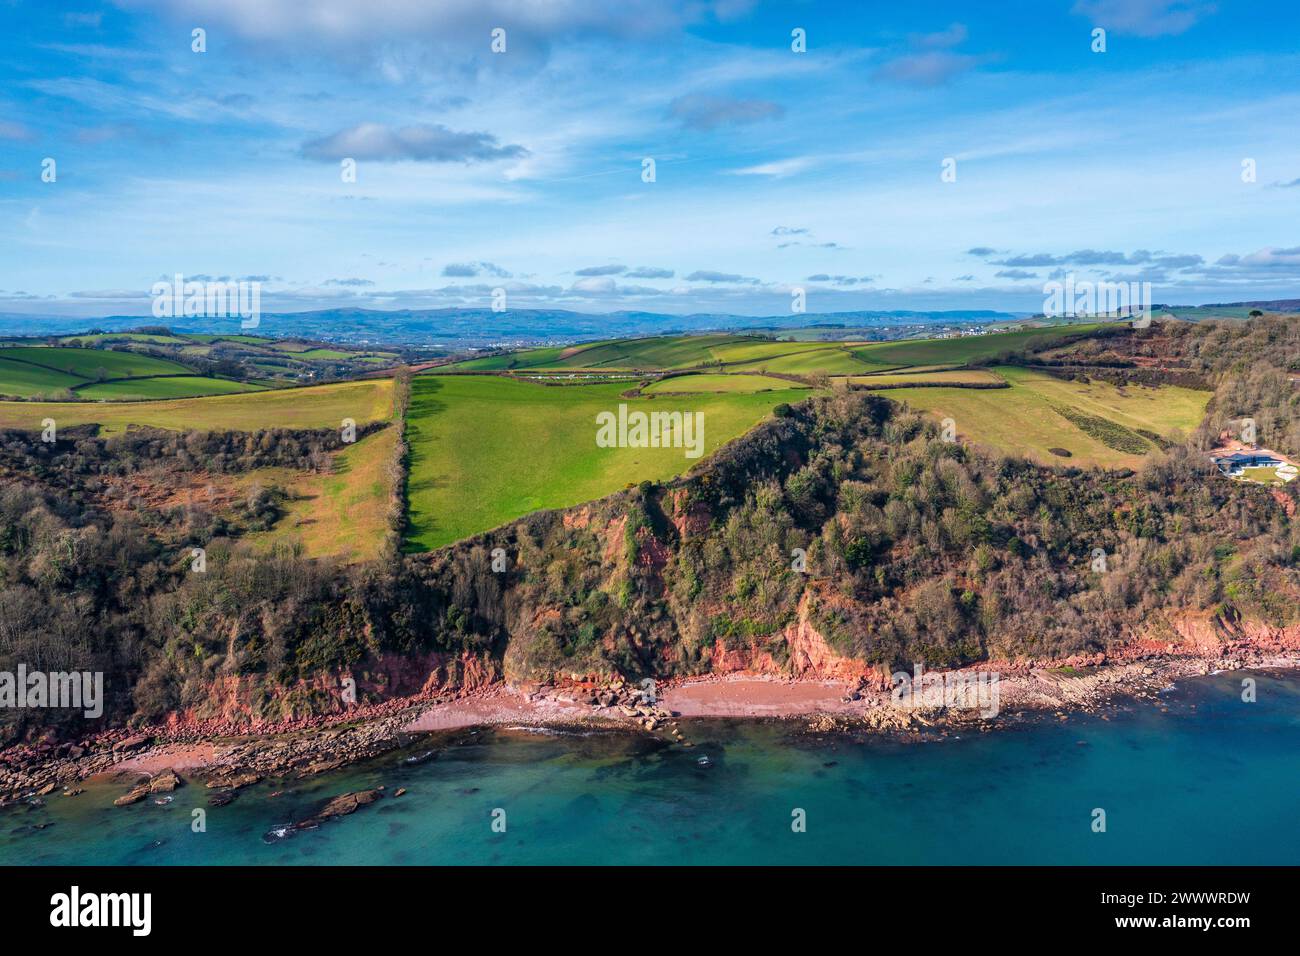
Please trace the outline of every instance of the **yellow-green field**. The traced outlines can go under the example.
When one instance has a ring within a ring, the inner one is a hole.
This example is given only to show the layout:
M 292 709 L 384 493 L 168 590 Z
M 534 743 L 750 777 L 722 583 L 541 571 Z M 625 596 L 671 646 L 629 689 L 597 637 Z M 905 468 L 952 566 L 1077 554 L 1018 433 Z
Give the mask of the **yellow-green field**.
M 1144 456 L 1117 450 L 1081 429 L 1052 406 L 1061 405 L 1132 430 L 1143 429 L 1162 436 L 1192 431 L 1201 421 L 1211 393 L 1172 386 L 1149 388 L 1134 386 L 1122 388 L 1096 380 L 1086 384 L 1058 379 L 1036 371 L 1000 366 L 994 370 L 1008 381 L 1012 388 L 986 390 L 931 387 L 904 390 L 889 396 L 914 408 L 954 421 L 960 440 L 987 445 L 1044 463 L 1110 467 L 1136 467 Z M 1052 454 L 1051 447 L 1070 451 L 1069 459 Z
M 305 556 L 313 558 L 332 557 L 351 563 L 373 559 L 379 555 L 387 532 L 386 519 L 391 487 L 388 465 L 399 430 L 391 425 L 360 440 L 334 457 L 334 472 L 330 474 L 303 473 L 281 468 L 260 469 L 240 478 L 241 484 L 277 485 L 290 494 L 285 515 L 272 530 L 250 536 L 254 543 L 267 547 L 280 542 L 295 541 L 301 544 Z
M 886 362 L 876 362 L 867 357 L 855 346 L 827 346 L 821 342 L 819 347 L 809 347 L 820 343 L 800 343 L 805 346 L 796 351 L 789 351 L 789 346 L 797 343 L 787 343 L 787 354 L 755 359 L 731 367 L 732 370 L 760 372 L 767 371 L 799 375 L 851 375 L 886 370 L 892 367 Z
M 77 397 L 88 400 L 164 399 L 240 393 L 261 390 L 262 386 L 256 384 L 201 376 L 176 376 L 130 379 L 92 384 L 76 389 Z
M 136 402 L 0 402 L 0 427 L 40 430 L 44 419 L 53 419 L 59 427 L 97 422 L 105 433 L 124 431 L 130 424 L 169 429 L 229 430 L 250 431 L 272 428 L 340 428 L 343 418 L 352 418 L 358 425 L 392 416 L 392 380 L 370 379 L 316 386 L 199 398 Z
M 497 376 L 420 376 L 414 378 L 407 436 L 411 454 L 408 488 L 408 548 L 419 551 L 440 547 L 541 509 L 565 507 L 598 498 L 641 480 L 664 480 L 686 471 L 717 448 L 763 420 L 777 404 L 796 402 L 808 395 L 807 389 L 770 390 L 755 394 L 733 393 L 623 398 L 624 383 L 551 387 Z M 703 412 L 703 457 L 689 459 L 682 448 L 604 448 L 596 446 L 598 413 L 617 413 L 621 403 L 633 412 Z
M 666 336 L 597 342 L 568 347 L 545 347 L 474 359 L 448 366 L 445 370 L 505 371 L 578 369 L 623 370 L 678 370 L 772 372 L 802 375 L 861 375 L 913 366 L 976 363 L 1071 336 L 1083 336 L 1101 327 L 1094 323 L 1020 330 L 964 337 L 871 342 L 783 341 L 752 334 L 713 334 Z
M 705 373 L 671 377 L 656 382 L 643 389 L 643 394 L 720 393 L 753 393 L 765 390 L 799 388 L 805 387 L 798 383 L 778 378 L 754 374 L 713 374 Z
M 850 382 L 870 388 L 874 387 L 903 385 L 912 386 L 966 384 L 997 384 L 1003 382 L 1003 378 L 991 370 L 981 369 L 958 369 L 924 372 L 892 373 L 850 377 Z

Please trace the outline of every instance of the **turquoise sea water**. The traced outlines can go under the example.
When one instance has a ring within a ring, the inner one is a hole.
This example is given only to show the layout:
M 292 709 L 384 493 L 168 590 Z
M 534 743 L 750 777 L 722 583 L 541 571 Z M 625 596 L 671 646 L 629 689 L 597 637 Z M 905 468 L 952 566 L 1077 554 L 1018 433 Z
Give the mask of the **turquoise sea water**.
M 1100 716 L 1044 720 L 994 732 L 908 741 L 828 735 L 817 738 L 771 722 L 682 721 L 694 748 L 667 747 L 624 732 L 571 735 L 488 730 L 432 735 L 399 754 L 309 781 L 270 781 L 245 791 L 229 806 L 209 809 L 202 786 L 183 786 L 168 805 L 111 806 L 125 785 L 93 785 L 74 799 L 51 794 L 40 809 L 21 806 L 0 811 L 0 864 L 502 864 L 517 863 L 764 864 L 1300 864 L 1300 680 L 1257 674 L 1258 702 L 1241 702 L 1241 674 L 1225 674 L 1183 683 L 1161 697 L 1164 706 L 1139 701 Z M 381 785 L 388 795 L 351 816 L 269 843 L 264 835 L 283 824 L 307 818 L 332 795 Z M 205 808 L 207 832 L 191 831 L 191 810 Z M 1106 833 L 1092 832 L 1094 807 L 1106 811 Z M 794 809 L 806 812 L 806 832 L 792 832 Z M 505 833 L 492 831 L 495 809 L 505 810 Z M 402 757 L 434 751 L 423 763 L 405 764 Z

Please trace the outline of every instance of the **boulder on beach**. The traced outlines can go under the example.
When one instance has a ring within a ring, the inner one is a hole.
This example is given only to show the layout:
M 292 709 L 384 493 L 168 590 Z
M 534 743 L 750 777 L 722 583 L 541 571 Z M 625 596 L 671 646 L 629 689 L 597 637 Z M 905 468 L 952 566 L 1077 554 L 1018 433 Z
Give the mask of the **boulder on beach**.
M 183 779 L 172 769 L 166 769 L 154 776 L 149 783 L 149 792 L 154 793 L 165 793 L 172 792 L 184 783 Z

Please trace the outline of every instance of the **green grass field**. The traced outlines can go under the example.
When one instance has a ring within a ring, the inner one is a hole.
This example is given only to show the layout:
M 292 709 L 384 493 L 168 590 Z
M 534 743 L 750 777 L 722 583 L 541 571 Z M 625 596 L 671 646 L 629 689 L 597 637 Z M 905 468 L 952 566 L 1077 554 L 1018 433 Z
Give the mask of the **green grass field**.
M 1004 351 L 1019 350 L 1038 343 L 1051 341 L 1064 335 L 1085 334 L 1104 327 L 1098 323 L 1050 327 L 954 338 L 875 343 L 854 347 L 855 354 L 867 361 L 905 365 L 964 363 L 995 358 Z
M 100 333 L 66 336 L 59 339 L 60 343 L 95 343 L 107 341 L 139 342 L 153 344 L 184 344 L 188 339 L 173 335 L 121 332 L 123 333 Z
M 867 342 L 779 341 L 754 335 L 715 334 L 655 337 L 590 343 L 565 348 L 547 347 L 465 361 L 447 369 L 489 371 L 563 369 L 643 370 L 677 370 L 723 364 L 727 371 L 774 372 L 803 375 L 859 375 L 920 365 L 958 365 L 995 358 L 1000 354 L 1075 334 L 1084 335 L 1102 326 L 1093 323 L 1029 329 L 954 338 L 871 343 Z
M 844 367 L 848 371 L 865 372 L 879 364 L 869 360 L 854 361 L 843 345 L 823 342 L 779 342 L 750 335 L 709 335 L 671 336 L 591 343 L 565 348 L 549 347 L 466 361 L 447 368 L 458 370 L 494 371 L 511 370 L 672 370 L 719 365 L 756 368 L 763 366 L 782 372 L 821 371 Z
M 801 343 L 773 341 L 757 339 L 737 339 L 712 346 L 709 350 L 712 359 L 726 363 L 744 363 L 767 358 L 773 358 L 810 349 L 823 349 L 831 347 L 831 343 L 819 342 Z
M 189 369 L 179 363 L 136 353 L 110 350 L 43 347 L 16 347 L 0 349 L 0 358 L 49 368 L 90 380 L 98 378 L 102 369 L 105 378 L 119 378 L 190 373 Z
M 899 373 L 890 373 L 851 377 L 849 381 L 869 388 L 890 385 L 924 386 L 929 385 L 973 384 L 996 384 L 1005 380 L 990 369 L 955 369 L 953 370 L 923 371 Z
M 97 422 L 105 433 L 124 431 L 130 424 L 177 430 L 191 429 L 252 431 L 270 428 L 339 428 L 343 418 L 352 418 L 359 424 L 391 417 L 392 379 L 372 379 L 292 389 L 280 389 L 212 397 L 141 402 L 0 402 L 0 427 L 39 430 L 43 419 L 53 418 L 59 427 Z
M 187 338 L 195 341 L 208 343 L 221 342 L 232 342 L 255 345 L 266 345 L 274 342 L 275 340 L 267 337 L 241 334 L 222 335 L 218 334 L 188 334 Z
M 809 393 L 793 389 L 758 393 L 627 399 L 620 397 L 624 384 L 546 386 L 494 376 L 420 376 L 414 378 L 407 437 L 411 446 L 408 547 L 417 551 L 437 548 L 541 509 L 565 507 L 598 498 L 644 479 L 663 480 L 683 472 L 704 458 L 688 459 L 681 448 L 598 448 L 596 414 L 627 404 L 630 411 L 698 411 L 704 414 L 704 455 L 759 423 L 777 403 L 798 401 Z
M 352 357 L 352 353 L 344 352 L 338 350 L 321 348 L 314 348 L 301 351 L 293 352 L 295 358 L 306 360 L 329 360 L 346 359 Z
M 695 335 L 691 336 L 672 336 L 625 340 L 579 347 L 575 350 L 565 350 L 554 361 L 554 366 L 569 368 L 597 368 L 666 369 L 685 368 L 716 361 L 713 351 L 714 347 L 755 340 L 732 335 Z
M 1177 431 L 1189 432 L 1200 423 L 1211 393 L 1170 386 L 1154 389 L 1131 386 L 1123 389 L 1098 381 L 1085 384 L 1057 379 L 1039 372 L 1014 367 L 998 367 L 994 370 L 1012 384 L 1010 389 L 983 390 L 931 387 L 910 389 L 888 396 L 940 418 L 953 418 L 960 439 L 991 446 L 1047 464 L 1067 463 L 1082 466 L 1137 467 L 1144 455 L 1123 452 L 1090 435 L 1052 406 L 1061 405 L 1132 430 L 1143 429 L 1165 436 Z M 1072 453 L 1068 459 L 1056 456 L 1050 448 L 1062 448 Z M 1148 443 L 1148 452 L 1156 448 Z
M 4 350 L 0 350 L 0 394 L 21 397 L 44 396 L 56 396 L 64 391 L 85 382 L 87 380 L 69 374 L 19 361 L 10 361 L 3 358 Z
M 820 343 L 786 343 L 787 354 L 761 358 L 730 367 L 731 371 L 767 371 L 799 375 L 857 375 L 890 368 L 888 363 L 861 358 L 856 348 Z M 798 348 L 792 352 L 791 346 Z
M 198 376 L 174 376 L 168 377 L 143 378 L 93 384 L 77 389 L 77 395 L 83 399 L 106 400 L 157 399 L 180 398 L 240 393 L 261 390 L 260 386 L 248 383 Z
M 432 370 L 427 374 L 435 374 L 440 371 L 450 370 L 487 371 L 499 371 L 515 369 L 551 367 L 565 350 L 561 348 L 543 348 L 468 360 Z
M 643 389 L 643 394 L 704 393 L 753 393 L 766 390 L 800 388 L 796 383 L 777 378 L 753 374 L 711 374 L 706 373 L 671 377 L 654 383 Z

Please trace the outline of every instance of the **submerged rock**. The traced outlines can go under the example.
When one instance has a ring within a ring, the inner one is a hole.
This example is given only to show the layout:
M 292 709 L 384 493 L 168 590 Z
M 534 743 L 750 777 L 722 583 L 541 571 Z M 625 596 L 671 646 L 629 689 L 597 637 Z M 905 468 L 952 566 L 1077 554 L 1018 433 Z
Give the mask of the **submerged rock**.
M 230 775 L 214 778 L 206 782 L 206 787 L 212 789 L 237 790 L 260 782 L 261 778 L 257 773 L 237 773 Z
M 361 807 L 371 804 L 380 798 L 382 791 L 378 788 L 369 790 L 345 793 L 328 801 L 317 814 L 307 820 L 295 825 L 295 829 L 306 829 L 315 827 L 330 819 L 351 814 Z
M 300 825 L 296 826 L 288 824 L 282 824 L 274 827 L 262 836 L 263 842 L 268 844 L 278 842 L 287 839 L 292 836 L 296 829 L 304 828 Z
M 114 806 L 127 806 L 138 802 L 146 798 L 150 792 L 150 785 L 148 780 L 139 784 L 127 793 L 115 799 Z

